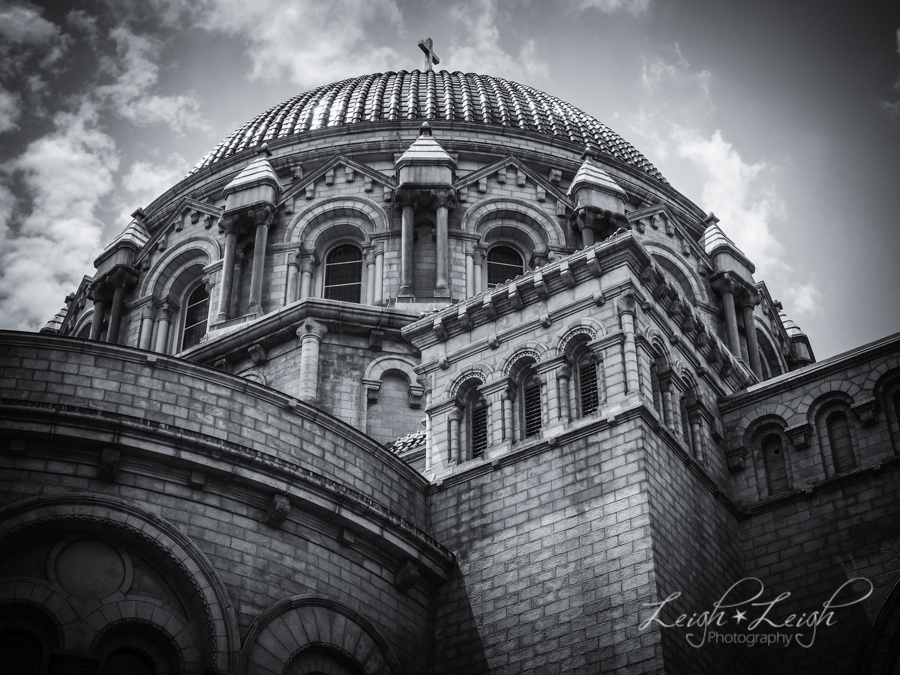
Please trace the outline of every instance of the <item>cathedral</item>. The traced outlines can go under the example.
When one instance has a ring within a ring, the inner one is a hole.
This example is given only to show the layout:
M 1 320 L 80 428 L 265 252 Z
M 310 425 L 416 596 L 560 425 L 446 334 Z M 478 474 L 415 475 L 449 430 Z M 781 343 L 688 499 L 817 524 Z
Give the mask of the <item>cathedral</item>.
M 432 69 L 438 60 L 424 40 L 426 68 L 359 76 L 302 93 L 258 115 L 217 145 L 186 177 L 143 208 L 96 258 L 95 268 L 40 334 L 0 331 L 0 672 L 34 674 L 330 675 L 686 673 L 900 673 L 900 333 L 823 361 L 716 219 L 677 191 L 637 149 L 601 122 L 556 97 L 498 77 Z

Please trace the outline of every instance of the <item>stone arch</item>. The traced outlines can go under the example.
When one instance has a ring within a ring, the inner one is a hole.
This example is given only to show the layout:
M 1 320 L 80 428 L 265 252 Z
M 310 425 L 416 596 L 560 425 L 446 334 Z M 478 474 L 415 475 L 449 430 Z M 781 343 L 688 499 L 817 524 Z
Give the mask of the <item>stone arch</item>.
M 777 365 L 780 372 L 771 372 L 771 376 L 774 377 L 788 372 L 788 367 L 780 348 L 778 348 L 774 339 L 771 334 L 770 330 L 764 321 L 755 317 L 756 332 L 762 359 L 770 371 L 772 371 L 772 360 Z
M 900 576 L 897 576 L 885 594 L 877 610 L 868 639 L 861 653 L 859 673 L 867 675 L 878 675 L 895 672 L 900 664 L 900 641 L 897 636 L 900 635 Z
M 370 200 L 359 197 L 333 197 L 322 201 L 298 213 L 286 229 L 283 243 L 303 243 L 305 250 L 315 250 L 315 241 L 335 220 L 351 218 L 363 223 L 354 225 L 363 236 L 367 244 L 372 233 L 389 229 L 390 220 L 382 207 Z
M 240 376 L 248 380 L 259 384 L 264 386 L 268 386 L 265 374 L 257 370 L 253 370 L 243 373 L 241 373 Z
M 792 489 L 794 485 L 794 477 L 792 464 L 788 450 L 791 442 L 785 431 L 787 427 L 785 419 L 780 415 L 768 413 L 757 416 L 747 428 L 743 436 L 745 448 L 749 449 L 759 498 L 764 499 Z M 765 440 L 773 436 L 777 436 L 775 456 L 768 460 L 765 446 Z M 776 459 L 779 454 L 780 460 L 769 462 Z
M 692 304 L 709 301 L 704 285 L 700 282 L 696 271 L 684 262 L 683 256 L 680 256 L 670 248 L 656 242 L 648 241 L 641 242 L 660 269 L 674 278 L 683 294 Z
M 299 595 L 277 602 L 257 617 L 247 630 L 242 651 L 242 672 L 281 675 L 294 658 L 308 645 L 324 645 L 333 647 L 348 657 L 367 675 L 401 675 L 400 666 L 389 645 L 366 617 L 337 600 L 310 595 Z
M 93 318 L 94 310 L 92 304 L 90 308 L 86 308 L 81 313 L 70 334 L 73 337 L 78 337 L 80 333 L 86 329 L 88 325 L 93 322 Z
M 644 331 L 644 335 L 653 352 L 654 356 L 663 359 L 667 364 L 669 360 L 670 352 L 667 340 L 663 336 L 661 332 L 654 326 L 648 326 Z
M 855 416 L 851 409 L 853 398 L 846 392 L 838 389 L 820 395 L 812 403 L 808 405 L 806 414 L 812 443 L 817 444 L 821 460 L 823 464 L 825 476 L 829 477 L 848 469 L 841 469 L 835 465 L 836 460 L 835 449 L 832 445 L 833 439 L 830 435 L 827 420 L 832 413 L 843 413 L 847 426 L 845 434 L 849 434 L 849 452 L 852 456 L 852 463 L 858 466 L 859 439 L 855 421 Z
M 889 366 L 892 364 L 881 364 L 878 369 L 879 375 L 872 388 L 863 390 L 867 395 L 870 391 L 875 401 L 874 415 L 882 414 L 888 428 L 888 434 L 895 454 L 900 454 L 900 368 Z
M 136 601 L 120 604 L 118 608 L 123 618 L 112 621 L 99 630 L 92 640 L 89 652 L 104 659 L 109 657 L 111 653 L 123 647 L 136 648 L 154 664 L 157 673 L 183 673 L 186 669 L 193 670 L 203 667 L 197 646 L 184 639 L 185 626 L 178 618 L 157 605 L 146 602 Z M 85 622 L 91 624 L 105 622 L 106 618 L 99 609 L 86 618 Z M 143 616 L 153 616 L 153 621 L 146 620 Z
M 569 342 L 578 335 L 582 334 L 587 335 L 590 342 L 608 333 L 602 322 L 592 318 L 585 317 L 577 321 L 570 323 L 559 330 L 550 345 L 550 351 L 554 353 L 561 354 L 565 353 L 566 348 Z
M 361 428 L 380 442 L 387 443 L 417 430 L 422 416 L 421 410 L 424 388 L 418 379 L 414 364 L 410 359 L 397 355 L 386 355 L 373 360 L 366 368 L 363 375 L 362 400 L 360 406 L 362 421 Z
M 51 653 L 57 649 L 63 649 L 65 645 L 64 631 L 57 617 L 38 601 L 31 599 L 30 589 L 22 587 L 30 584 L 18 583 L 0 585 L 0 597 L 7 595 L 12 597 L 0 599 L 0 634 L 12 632 L 25 634 L 38 643 L 41 653 L 39 673 L 48 672 Z M 57 602 L 65 602 L 61 597 Z
M 503 366 L 499 371 L 504 376 L 510 377 L 517 362 L 523 359 L 528 358 L 533 359 L 535 363 L 541 362 L 548 351 L 547 347 L 543 343 L 533 342 L 528 342 L 523 345 L 519 345 L 515 347 L 507 358 L 503 362 Z
M 123 500 L 96 494 L 80 493 L 33 497 L 11 504 L 0 511 L 0 550 L 46 532 L 85 532 L 94 537 L 114 537 L 153 555 L 157 563 L 164 566 L 195 609 L 194 621 L 200 634 L 197 643 L 202 664 L 208 668 L 234 669 L 239 652 L 240 636 L 230 597 L 216 570 L 203 553 L 183 532 L 165 520 Z M 65 600 L 56 614 L 64 627 L 78 619 Z M 101 627 L 101 615 L 96 616 L 95 631 Z
M 860 392 L 860 388 L 858 384 L 848 380 L 827 380 L 819 384 L 813 389 L 805 394 L 803 398 L 796 404 L 796 416 L 807 417 L 810 409 L 814 402 L 819 399 L 825 397 L 829 394 L 839 393 L 843 393 L 852 401 L 856 399 Z
M 888 379 L 882 380 L 883 377 L 891 371 L 900 370 L 900 356 L 894 356 L 877 365 L 867 376 L 861 388 L 862 392 L 871 392 L 875 393 L 876 388 L 876 384 L 883 383 Z
M 176 272 L 184 269 L 185 265 L 198 264 L 206 266 L 220 259 L 221 251 L 219 243 L 211 237 L 200 235 L 174 246 L 154 265 L 150 274 L 146 276 L 140 287 L 139 298 L 155 293 L 159 297 L 165 297 L 162 292 L 168 281 Z
M 768 403 L 747 411 L 735 426 L 729 436 L 736 441 L 734 445 L 747 445 L 749 438 L 748 431 L 755 427 L 755 422 L 765 417 L 771 416 L 780 419 L 785 428 L 804 420 L 803 416 L 790 407 L 782 403 Z
M 535 253 L 545 254 L 548 247 L 566 247 L 565 235 L 554 220 L 545 212 L 523 200 L 505 197 L 506 198 L 491 198 L 480 201 L 465 211 L 461 223 L 461 230 L 481 234 L 483 239 L 490 228 L 489 223 L 496 220 L 503 221 L 513 221 L 526 226 L 525 231 L 533 243 Z
M 454 400 L 462 389 L 468 384 L 470 380 L 477 380 L 480 384 L 475 386 L 481 386 L 487 383 L 489 377 L 492 372 L 491 368 L 485 364 L 478 364 L 469 368 L 446 385 L 445 390 L 445 400 Z

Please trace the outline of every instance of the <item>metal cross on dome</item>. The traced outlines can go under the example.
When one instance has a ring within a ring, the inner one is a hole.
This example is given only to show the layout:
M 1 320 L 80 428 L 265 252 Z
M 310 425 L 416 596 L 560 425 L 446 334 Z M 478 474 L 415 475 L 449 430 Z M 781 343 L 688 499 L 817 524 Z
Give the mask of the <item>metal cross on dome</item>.
M 432 63 L 436 65 L 441 62 L 433 50 L 433 42 L 431 38 L 426 38 L 428 39 L 418 41 L 418 45 L 425 55 L 425 70 L 428 71 L 433 70 Z

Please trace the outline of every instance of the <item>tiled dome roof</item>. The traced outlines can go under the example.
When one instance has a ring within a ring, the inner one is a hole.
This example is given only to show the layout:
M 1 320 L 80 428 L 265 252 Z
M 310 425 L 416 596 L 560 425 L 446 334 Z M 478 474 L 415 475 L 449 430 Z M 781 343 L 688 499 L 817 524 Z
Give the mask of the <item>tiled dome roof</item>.
M 591 152 L 607 155 L 628 163 L 661 180 L 665 180 L 657 169 L 629 143 L 602 123 L 571 105 L 533 88 L 496 77 L 457 72 L 412 70 L 374 74 L 325 85 L 298 95 L 260 114 L 226 138 L 197 165 L 194 170 L 208 166 L 248 148 L 254 148 L 267 140 L 282 138 L 316 129 L 358 123 L 403 120 L 433 120 L 461 121 L 515 127 L 565 139 L 582 145 Z

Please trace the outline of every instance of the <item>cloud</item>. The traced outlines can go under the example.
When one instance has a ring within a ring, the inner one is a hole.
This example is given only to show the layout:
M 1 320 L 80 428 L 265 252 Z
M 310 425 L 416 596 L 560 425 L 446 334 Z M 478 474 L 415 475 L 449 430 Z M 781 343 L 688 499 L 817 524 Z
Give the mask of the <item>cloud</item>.
M 548 75 L 547 65 L 536 57 L 535 44 L 533 40 L 525 41 L 516 57 L 505 50 L 500 46 L 500 31 L 498 25 L 498 8 L 496 0 L 473 0 L 463 5 L 454 7 L 451 12 L 454 19 L 462 23 L 466 28 L 465 32 L 469 39 L 466 43 L 461 44 L 454 40 L 448 50 L 448 61 L 453 69 L 465 72 L 485 72 L 515 80 L 527 80 L 546 79 Z
M 58 64 L 72 43 L 71 38 L 63 34 L 59 26 L 41 17 L 41 10 L 27 2 L 0 6 L 0 77 L 9 78 L 21 74 L 36 56 L 42 56 L 39 67 L 47 70 Z
M 595 9 L 603 13 L 610 14 L 623 10 L 637 16 L 647 11 L 650 4 L 650 0 L 578 0 L 577 5 L 578 10 Z
M 279 0 L 204 0 L 189 6 L 193 21 L 202 28 L 235 37 L 244 42 L 247 54 L 252 63 L 251 77 L 263 80 L 275 80 L 287 77 L 302 86 L 321 84 L 366 72 L 392 69 L 400 58 L 393 47 L 378 44 L 378 33 L 389 28 L 392 34 L 402 21 L 400 11 L 394 0 L 333 0 L 329 2 L 314 0 L 293 0 L 289 4 Z M 172 13 L 181 2 L 168 3 Z
M 103 69 L 115 78 L 111 84 L 98 86 L 94 93 L 102 100 L 107 100 L 117 115 L 139 126 L 144 126 L 161 123 L 176 131 L 187 129 L 207 130 L 208 126 L 200 114 L 198 101 L 192 96 L 181 95 L 173 96 L 163 96 L 151 93 L 159 81 L 159 66 L 154 62 L 159 58 L 162 47 L 161 43 L 149 37 L 134 34 L 123 24 L 111 30 L 110 35 L 116 45 L 116 57 L 106 56 L 101 62 Z
M 782 203 L 762 179 L 769 167 L 764 163 L 746 163 L 733 146 L 725 140 L 718 129 L 708 138 L 696 130 L 675 127 L 671 138 L 677 156 L 689 160 L 699 170 L 703 178 L 701 199 L 704 209 L 714 211 L 721 221 L 721 226 L 750 259 L 759 267 L 771 269 L 785 265 L 780 258 L 781 246 L 772 233 L 771 225 L 774 218 L 783 216 L 784 209 Z
M 191 168 L 190 164 L 177 153 L 173 153 L 164 163 L 156 163 L 148 161 L 138 161 L 133 163 L 126 174 L 122 178 L 120 184 L 122 190 L 127 196 L 127 201 L 120 199 L 122 203 L 122 211 L 121 218 L 122 222 L 129 222 L 131 213 L 139 206 L 144 208 L 156 198 L 181 180 Z
M 900 117 L 900 100 L 890 101 L 883 100 L 879 102 L 882 109 L 892 117 Z M 900 55 L 900 29 L 897 29 L 895 38 L 896 40 L 896 50 L 899 57 Z M 894 84 L 892 89 L 896 90 L 900 89 L 900 76 Z
M 821 293 L 813 282 L 803 284 L 794 284 L 788 287 L 785 293 L 786 299 L 790 304 L 792 313 L 802 316 L 804 315 L 809 316 L 818 313 L 820 306 Z
M 21 113 L 18 96 L 0 87 L 0 133 L 18 129 L 17 121 Z
M 0 325 L 14 329 L 33 330 L 42 326 L 63 303 L 64 296 L 77 286 L 82 276 L 93 271 L 92 263 L 99 251 L 103 224 L 95 215 L 100 200 L 113 189 L 118 160 L 114 141 L 97 127 L 97 109 L 87 102 L 74 113 L 60 112 L 55 116 L 53 132 L 32 142 L 5 170 L 7 179 L 13 174 L 24 185 L 26 194 L 20 194 L 16 200 L 5 186 L 0 191 Z

